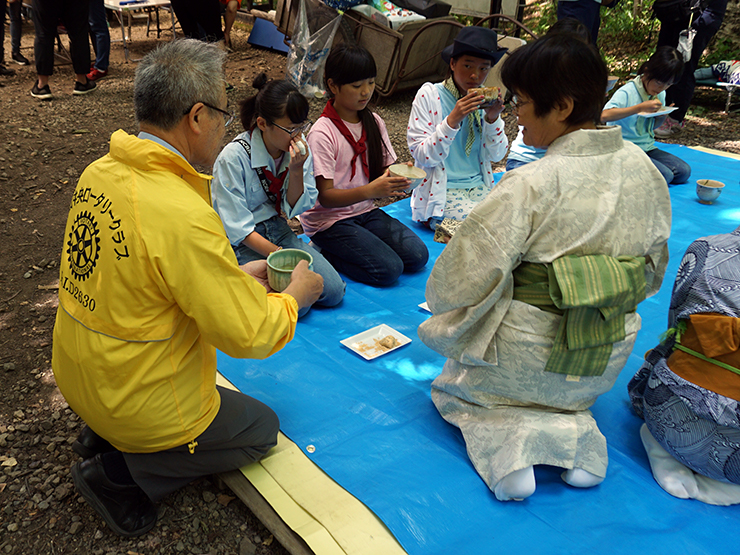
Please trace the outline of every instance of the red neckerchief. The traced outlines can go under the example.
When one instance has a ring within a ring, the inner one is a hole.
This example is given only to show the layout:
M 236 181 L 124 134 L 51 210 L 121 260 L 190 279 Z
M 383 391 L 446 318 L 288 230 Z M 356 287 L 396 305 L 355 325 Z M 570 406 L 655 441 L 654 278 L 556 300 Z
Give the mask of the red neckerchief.
M 330 99 L 327 103 L 321 115 L 323 117 L 329 118 L 352 147 L 354 155 L 351 161 L 351 180 L 355 175 L 355 162 L 359 155 L 364 175 L 369 179 L 369 168 L 367 158 L 366 131 L 363 125 L 362 134 L 357 142 L 337 112 L 333 105 L 335 99 Z
M 262 171 L 269 182 L 269 193 L 274 194 L 276 211 L 280 214 L 281 212 L 281 206 L 282 188 L 288 171 L 287 167 L 279 176 L 275 177 L 267 167 L 262 167 Z

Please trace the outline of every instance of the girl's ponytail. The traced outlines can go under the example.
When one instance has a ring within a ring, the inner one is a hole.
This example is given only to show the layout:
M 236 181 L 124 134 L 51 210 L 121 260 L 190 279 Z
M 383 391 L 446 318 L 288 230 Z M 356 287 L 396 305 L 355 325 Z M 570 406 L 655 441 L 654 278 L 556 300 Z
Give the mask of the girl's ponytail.
M 363 126 L 366 132 L 367 151 L 369 172 L 369 180 L 373 181 L 382 175 L 384 168 L 385 153 L 387 148 L 383 141 L 381 132 L 377 121 L 372 111 L 367 106 L 358 112 Z
M 309 111 L 309 105 L 306 99 L 291 82 L 283 80 L 269 80 L 264 72 L 256 76 L 251 86 L 259 91 L 258 93 L 240 102 L 240 119 L 245 130 L 252 130 L 256 124 L 257 117 L 262 117 L 270 123 L 287 115 L 293 123 L 302 123 L 307 119 Z

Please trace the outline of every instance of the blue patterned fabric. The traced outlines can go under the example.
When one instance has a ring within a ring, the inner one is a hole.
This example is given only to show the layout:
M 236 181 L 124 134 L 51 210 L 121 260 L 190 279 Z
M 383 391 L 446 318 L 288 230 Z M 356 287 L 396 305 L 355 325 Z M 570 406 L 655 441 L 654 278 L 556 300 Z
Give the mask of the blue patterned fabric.
M 629 383 L 628 389 L 634 410 L 644 419 L 651 434 L 673 457 L 699 474 L 722 481 L 740 484 L 740 405 L 737 401 L 700 387 L 680 377 L 671 371 L 666 362 L 673 350 L 674 341 L 670 338 L 649 353 L 644 364 Z M 679 321 L 688 319 L 691 314 L 715 313 L 733 317 L 740 317 L 740 227 L 731 233 L 701 238 L 693 242 L 688 248 L 679 266 L 669 309 L 668 327 L 673 329 Z

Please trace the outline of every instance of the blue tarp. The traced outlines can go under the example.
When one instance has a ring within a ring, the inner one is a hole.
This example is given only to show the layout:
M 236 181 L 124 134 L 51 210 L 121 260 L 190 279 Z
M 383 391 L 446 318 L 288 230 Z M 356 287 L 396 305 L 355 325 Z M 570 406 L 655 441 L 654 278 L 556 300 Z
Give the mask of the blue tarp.
M 641 422 L 631 411 L 625 385 L 641 364 L 642 355 L 656 344 L 666 325 L 668 303 L 678 264 L 688 243 L 701 236 L 729 232 L 740 225 L 740 162 L 674 145 L 660 147 L 685 159 L 692 167 L 691 183 L 672 187 L 673 227 L 669 243 L 671 259 L 661 292 L 638 306 L 643 322 L 633 354 L 613 389 L 599 398 L 591 410 L 608 442 L 610 460 L 606 480 L 595 488 L 580 490 L 564 485 L 558 468 L 536 466 L 537 491 L 524 502 L 499 503 L 470 465 L 459 430 L 443 421 L 430 400 L 430 383 L 443 367 L 444 359 L 421 343 L 415 329 L 430 315 L 416 305 L 423 302 L 426 279 L 443 245 L 433 242 L 431 232 L 411 222 L 408 199 L 385 208 L 417 232 L 429 245 L 430 261 L 423 273 L 403 276 L 392 288 L 375 288 L 349 281 L 345 299 L 337 309 L 314 308 L 299 323 L 294 341 L 266 361 L 236 360 L 219 353 L 219 370 L 241 390 L 269 404 L 280 416 L 282 430 L 326 473 L 375 512 L 410 554 L 589 553 L 715 554 L 737 552 L 740 507 L 717 507 L 671 497 L 654 482 L 638 432 Z M 381 324 L 389 325 L 413 340 L 411 344 L 368 362 L 340 344 L 340 340 Z M 697 203 L 695 179 L 714 178 L 727 184 L 721 196 L 712 206 Z M 316 448 L 311 454 L 305 450 L 309 444 Z

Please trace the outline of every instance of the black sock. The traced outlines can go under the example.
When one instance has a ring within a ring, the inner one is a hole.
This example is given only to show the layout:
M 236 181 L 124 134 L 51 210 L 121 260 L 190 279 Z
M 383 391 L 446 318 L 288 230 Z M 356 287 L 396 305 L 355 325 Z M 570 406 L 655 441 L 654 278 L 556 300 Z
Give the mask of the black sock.
M 136 483 L 129 471 L 124 458 L 120 451 L 113 451 L 102 454 L 101 458 L 106 476 L 114 483 L 120 485 L 132 485 Z

